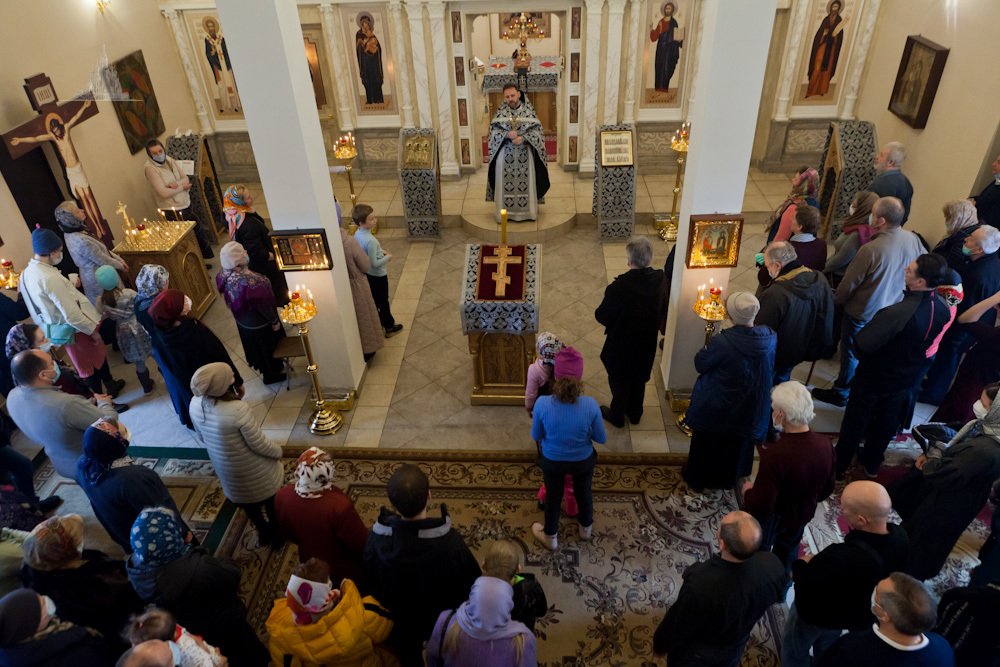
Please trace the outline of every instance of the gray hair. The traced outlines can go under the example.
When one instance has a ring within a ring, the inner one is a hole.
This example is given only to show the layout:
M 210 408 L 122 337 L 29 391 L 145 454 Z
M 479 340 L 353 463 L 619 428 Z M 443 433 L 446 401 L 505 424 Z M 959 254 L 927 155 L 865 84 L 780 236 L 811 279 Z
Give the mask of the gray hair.
M 942 210 L 945 217 L 945 225 L 949 235 L 964 228 L 978 223 L 977 209 L 973 203 L 967 199 L 949 201 L 944 204 Z
M 894 591 L 882 593 L 879 605 L 885 610 L 896 629 L 907 636 L 917 636 L 932 629 L 937 622 L 937 605 L 927 588 L 922 582 L 907 574 L 893 571 L 888 577 L 893 585 Z
M 995 227 L 988 225 L 981 225 L 974 235 L 982 231 L 982 238 L 981 242 L 982 250 L 985 254 L 991 254 L 1000 250 L 1000 231 Z
M 60 203 L 57 207 L 58 210 L 62 210 L 68 213 L 72 214 L 75 210 L 79 210 L 79 206 L 76 201 L 72 200 L 67 200 Z
M 886 150 L 886 160 L 893 162 L 895 167 L 900 167 L 903 163 L 906 157 L 906 148 L 901 142 L 888 142 L 884 147 Z
M 639 236 L 630 238 L 626 246 L 626 254 L 629 261 L 633 267 L 639 269 L 649 267 L 653 258 L 653 248 L 651 243 L 647 237 L 643 236 Z
M 766 258 L 773 262 L 777 262 L 783 267 L 798 259 L 797 253 L 794 246 L 790 243 L 783 241 L 778 241 L 768 244 L 764 250 L 764 254 Z
M 904 207 L 900 199 L 889 196 L 878 198 L 873 206 L 872 213 L 874 218 L 884 218 L 889 227 L 898 227 L 902 225 L 905 211 Z
M 779 410 L 785 414 L 785 421 L 794 426 L 804 426 L 809 424 L 815 416 L 813 400 L 810 393 L 806 387 L 797 381 L 787 381 L 774 387 L 771 393 L 772 410 Z

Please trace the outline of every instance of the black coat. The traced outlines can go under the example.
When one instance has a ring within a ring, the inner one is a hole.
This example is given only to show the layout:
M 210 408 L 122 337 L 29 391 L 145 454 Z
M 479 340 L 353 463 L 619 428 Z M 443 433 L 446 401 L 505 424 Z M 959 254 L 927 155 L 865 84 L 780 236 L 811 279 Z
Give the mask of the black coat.
M 778 334 L 774 365 L 775 370 L 791 368 L 804 361 L 813 361 L 831 356 L 833 349 L 833 293 L 826 278 L 820 273 L 800 266 L 784 271 L 768 286 L 761 291 L 759 298 L 761 306 L 754 323 L 771 327 Z
M 595 319 L 605 327 L 606 339 L 600 356 L 609 376 L 630 382 L 647 382 L 650 377 L 656 350 L 657 334 L 662 315 L 666 310 L 667 295 L 663 271 L 648 267 L 641 269 L 632 269 L 616 278 L 606 289 L 604 299 L 595 312 Z
M 1000 187 L 995 181 L 985 187 L 974 199 L 980 221 L 985 224 L 1000 228 Z
M 957 307 L 958 315 L 962 314 L 974 305 L 994 295 L 1000 288 L 1000 264 L 997 253 L 990 253 L 956 268 L 962 280 L 963 292 L 963 299 Z M 982 315 L 978 321 L 988 325 L 994 325 L 996 321 L 996 311 L 992 307 Z
M 248 269 L 267 277 L 270 281 L 277 305 L 280 307 L 288 303 L 288 287 L 283 273 L 279 268 L 276 259 L 269 259 L 269 254 L 275 253 L 270 238 L 270 231 L 263 219 L 255 212 L 246 213 L 245 219 L 235 233 L 233 240 L 243 245 L 249 257 Z
M 116 643 L 102 638 L 83 626 L 71 625 L 65 629 L 45 634 L 42 638 L 28 640 L 0 649 L 0 666 L 9 667 L 113 667 L 122 651 L 121 647 Z
M 0 293 L 0 332 L 6 341 L 6 334 L 19 322 L 28 318 L 30 314 L 22 297 L 19 292 L 16 301 Z M 6 397 L 15 386 L 11 375 L 10 364 L 5 360 L 0 365 L 0 394 Z
M 969 262 L 969 258 L 962 252 L 962 248 L 967 237 L 980 227 L 978 223 L 958 230 L 941 239 L 931 252 L 943 256 L 947 261 L 949 268 L 958 271 Z

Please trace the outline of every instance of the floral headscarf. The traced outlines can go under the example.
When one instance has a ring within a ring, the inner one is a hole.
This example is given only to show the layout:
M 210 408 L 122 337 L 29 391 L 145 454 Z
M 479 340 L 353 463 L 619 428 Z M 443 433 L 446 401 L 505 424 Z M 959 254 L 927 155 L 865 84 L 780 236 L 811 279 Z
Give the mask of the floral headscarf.
M 243 194 L 238 191 L 238 186 L 232 185 L 225 191 L 223 199 L 223 205 L 225 217 L 228 223 L 230 238 L 234 238 L 236 230 L 240 227 L 244 220 L 246 212 L 252 212 L 253 208 L 247 205 Z
M 88 233 L 89 230 L 86 224 L 85 220 L 81 221 L 74 215 L 70 212 L 59 207 L 54 210 L 54 216 L 60 229 L 64 234 L 80 232 Z
M 292 613 L 296 625 L 310 625 L 332 609 L 339 601 L 341 597 L 340 591 L 332 587 L 332 582 L 321 583 L 304 579 L 293 574 L 286 589 L 286 601 L 289 609 Z
M 295 491 L 301 498 L 317 498 L 333 487 L 334 465 L 324 451 L 316 447 L 312 447 L 301 454 L 298 459 L 295 472 L 297 480 L 295 484 Z
M 98 485 L 110 469 L 133 464 L 133 460 L 125 455 L 129 443 L 121 429 L 113 423 L 101 418 L 85 431 L 83 441 L 83 455 L 79 458 L 78 466 L 91 484 Z
M 538 355 L 542 358 L 543 362 L 551 364 L 554 363 L 555 356 L 563 349 L 564 345 L 555 335 L 549 332 L 542 332 L 537 335 L 536 344 L 536 348 Z
M 808 169 L 795 177 L 792 182 L 792 191 L 790 197 L 793 200 L 805 198 L 815 198 L 818 192 L 818 173 L 816 169 L 812 168 Z
M 83 520 L 78 514 L 63 516 L 54 516 L 37 525 L 23 543 L 24 563 L 37 570 L 46 571 L 75 568 L 82 564 L 81 556 L 83 549 Z
M 10 360 L 19 353 L 33 348 L 33 343 L 28 337 L 25 331 L 26 323 L 20 323 L 11 328 L 7 335 L 5 343 L 5 352 L 8 359 Z
M 145 298 L 154 297 L 164 290 L 169 280 L 169 274 L 166 268 L 157 264 L 147 264 L 142 267 L 137 275 L 136 282 L 137 291 L 140 298 Z
M 135 520 L 130 533 L 130 543 L 134 550 L 133 557 L 136 563 L 153 567 L 158 567 L 174 561 L 189 551 L 192 547 L 185 543 L 186 528 L 171 509 L 163 507 L 145 508 Z

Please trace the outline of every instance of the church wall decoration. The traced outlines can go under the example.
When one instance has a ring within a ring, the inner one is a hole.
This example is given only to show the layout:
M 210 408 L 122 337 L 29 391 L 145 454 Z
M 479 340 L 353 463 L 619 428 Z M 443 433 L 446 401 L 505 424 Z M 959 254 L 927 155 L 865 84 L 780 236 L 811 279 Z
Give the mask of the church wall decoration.
M 842 84 L 847 74 L 850 51 L 856 27 L 860 20 L 862 0 L 813 0 L 813 5 L 801 41 L 801 61 L 799 65 L 799 77 L 794 92 L 793 104 L 801 106 L 836 106 L 841 96 Z
M 466 86 L 465 77 L 464 58 L 460 56 L 456 56 L 454 59 L 455 74 L 456 86 Z
M 742 215 L 731 215 L 712 214 L 708 215 L 691 215 L 686 260 L 686 268 L 713 268 L 736 267 L 738 259 L 744 219 Z
M 285 271 L 298 271 L 331 270 L 332 266 L 330 259 L 329 245 L 325 230 L 319 228 L 288 231 L 273 231 L 270 235 L 274 253 L 280 270 Z
M 466 138 L 463 138 L 460 140 L 461 144 L 461 148 L 462 164 L 467 165 L 471 165 L 471 157 L 470 140 Z
M 582 11 L 580 7 L 573 7 L 571 10 L 571 22 L 570 39 L 580 39 L 581 35 L 581 18 Z
M 925 129 L 927 121 L 950 49 L 944 47 L 920 36 L 911 36 L 907 37 L 888 107 L 889 111 L 915 129 Z
M 467 105 L 467 100 L 463 98 L 457 100 L 458 111 L 459 125 L 464 127 L 469 125 Z
M 148 71 L 140 49 L 114 62 L 112 68 L 120 83 L 122 90 L 130 99 L 126 101 L 113 101 L 112 103 L 130 151 L 133 155 L 145 149 L 145 141 L 165 133 L 165 126 Z
M 522 12 L 507 12 L 499 14 L 499 19 L 498 38 L 503 39 L 505 31 L 513 35 L 518 23 L 519 19 Z M 551 14 L 548 12 L 523 12 L 539 30 L 544 31 L 544 35 L 540 39 L 550 38 L 551 34 Z
M 572 124 L 578 123 L 579 103 L 579 98 L 576 94 L 569 97 L 569 123 Z
M 571 53 L 570 58 L 570 81 L 577 84 L 580 80 L 580 53 Z
M 461 12 L 450 12 L 452 32 L 452 39 L 453 43 L 462 43 L 462 29 Z
M 634 165 L 634 157 L 632 131 L 628 130 L 604 130 L 600 132 L 601 167 L 625 167 Z
M 317 106 L 318 110 L 327 105 L 327 99 L 318 49 L 318 45 L 308 37 L 303 37 L 307 60 Z
M 390 41 L 390 24 L 387 17 L 386 5 L 341 5 L 342 18 L 349 44 L 353 45 L 354 57 L 349 58 L 352 85 L 356 96 L 356 107 L 359 115 L 389 115 L 397 113 L 397 105 L 395 97 L 393 50 Z
M 693 27 L 690 23 L 694 13 L 694 3 L 690 0 L 651 0 L 647 4 L 647 15 L 640 35 L 631 37 L 643 41 L 643 59 L 640 108 L 680 108 L 683 97 L 682 93 L 685 83 L 686 65 Z
M 226 42 L 223 27 L 216 12 L 186 11 L 184 14 L 205 87 L 205 91 L 215 120 L 240 120 L 244 118 L 236 80 Z
M 575 136 L 568 138 L 568 163 L 576 163 L 578 160 L 578 138 Z

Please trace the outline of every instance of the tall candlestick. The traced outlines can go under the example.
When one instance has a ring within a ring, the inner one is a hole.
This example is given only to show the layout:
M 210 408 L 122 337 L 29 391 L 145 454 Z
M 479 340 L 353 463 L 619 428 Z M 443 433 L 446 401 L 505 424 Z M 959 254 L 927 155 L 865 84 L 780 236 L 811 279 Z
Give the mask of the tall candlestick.
M 507 245 L 507 224 L 508 218 L 507 211 L 504 207 L 501 210 L 501 242 L 503 245 Z

